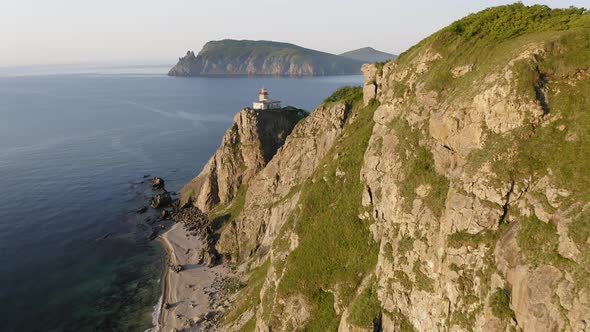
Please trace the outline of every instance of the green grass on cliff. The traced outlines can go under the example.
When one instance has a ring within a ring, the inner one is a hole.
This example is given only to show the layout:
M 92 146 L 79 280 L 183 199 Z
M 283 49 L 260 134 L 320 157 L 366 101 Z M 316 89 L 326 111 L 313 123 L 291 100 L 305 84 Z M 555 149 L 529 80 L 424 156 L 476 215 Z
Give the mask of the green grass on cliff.
M 234 221 L 242 211 L 245 205 L 247 189 L 247 185 L 242 185 L 238 190 L 235 197 L 229 205 L 219 205 L 209 212 L 210 226 L 216 235 L 226 237 L 231 236 L 235 236 L 234 232 L 224 232 L 224 229 Z M 240 258 L 238 249 L 231 254 L 233 262 L 239 262 Z
M 359 294 L 352 303 L 349 309 L 349 321 L 356 326 L 368 329 L 373 328 L 374 322 L 381 312 L 381 304 L 377 295 L 377 287 L 376 278 L 372 276 L 367 287 Z
M 444 33 L 450 34 L 447 40 L 453 40 L 453 37 L 458 38 L 463 42 L 473 44 L 495 42 L 510 39 L 529 33 L 536 33 L 551 30 L 566 30 L 580 18 L 585 13 L 585 9 L 576 8 L 572 7 L 567 9 L 552 9 L 547 6 L 542 5 L 526 6 L 521 3 L 510 5 L 490 8 L 468 16 L 455 22 L 448 27 L 444 29 Z
M 510 308 L 511 296 L 511 290 L 507 288 L 498 288 L 492 295 L 490 299 L 490 306 L 494 315 L 499 318 L 510 319 L 515 317 L 514 311 Z
M 401 171 L 404 175 L 402 180 L 399 183 L 400 194 L 404 199 L 404 205 L 407 211 L 411 211 L 413 202 L 417 197 L 416 189 L 420 186 L 428 187 L 426 195 L 422 199 L 427 207 L 433 212 L 435 216 L 440 217 L 445 204 L 449 186 L 449 180 L 444 176 L 439 174 L 435 171 L 433 155 L 428 148 L 420 144 L 420 139 L 421 135 L 419 131 L 413 128 L 404 120 L 396 120 L 391 125 L 395 131 L 399 141 L 396 149 L 398 156 L 402 163 Z
M 554 266 L 562 270 L 567 269 L 572 266 L 573 262 L 559 254 L 558 249 L 559 241 L 559 237 L 556 226 L 550 223 L 546 223 L 540 220 L 534 215 L 521 221 L 521 229 L 518 235 L 518 243 L 527 261 L 534 266 L 538 266 L 546 264 Z
M 363 279 L 374 267 L 377 260 L 378 246 L 371 237 L 368 228 L 371 221 L 358 219 L 361 209 L 361 199 L 364 188 L 360 180 L 360 172 L 373 125 L 372 117 L 377 104 L 365 108 L 361 107 L 361 99 L 360 88 L 352 88 L 334 100 L 345 99 L 353 103 L 353 112 L 336 144 L 324 159 L 322 164 L 302 187 L 301 196 L 299 201 L 301 208 L 296 217 L 294 229 L 299 238 L 299 245 L 289 256 L 285 264 L 285 272 L 277 290 L 279 298 L 287 298 L 293 295 L 302 295 L 312 308 L 311 317 L 305 329 L 312 331 L 336 330 L 340 319 L 334 310 L 334 297 L 332 292 L 336 292 L 339 305 L 349 305 L 353 299 L 355 292 Z M 336 170 L 346 173 L 341 177 L 336 176 Z
M 575 218 L 575 219 L 569 226 L 569 231 L 568 233 L 570 237 L 577 245 L 581 247 L 585 247 L 590 240 L 590 216 L 586 213 L 582 213 L 579 217 Z
M 226 313 L 223 317 L 223 322 L 235 322 L 243 314 L 248 310 L 255 310 L 260 303 L 260 294 L 266 274 L 270 266 L 270 260 L 267 261 L 255 269 L 253 269 L 248 278 L 247 286 L 239 291 L 239 296 L 236 297 L 236 302 L 233 302 L 231 310 Z M 252 331 L 255 329 L 251 329 L 246 325 L 241 331 Z M 251 319 L 255 324 L 255 316 Z
M 568 196 L 559 199 L 568 205 L 578 202 L 590 200 L 590 173 L 587 168 L 590 163 L 590 145 L 581 143 L 590 140 L 590 113 L 586 111 L 590 106 L 590 96 L 585 92 L 590 91 L 590 81 L 578 81 L 575 87 L 565 83 L 557 83 L 548 95 L 550 115 L 554 120 L 541 126 L 537 126 L 533 132 L 529 126 L 519 128 L 502 135 L 490 135 L 487 140 L 483 149 L 473 151 L 469 157 L 470 168 L 476 169 L 486 162 L 490 162 L 497 181 L 507 184 L 514 180 L 520 185 L 525 187 L 522 181 L 537 181 L 543 177 L 549 175 L 553 181 L 552 185 L 558 188 L 567 188 L 570 192 Z M 587 45 L 590 54 L 590 33 Z
M 495 69 L 503 67 L 511 60 L 522 53 L 523 47 L 558 40 L 563 35 L 590 27 L 590 15 L 583 9 L 574 8 L 564 9 L 553 9 L 542 5 L 528 6 L 519 3 L 511 5 L 495 7 L 467 16 L 425 39 L 399 56 L 396 61 L 398 65 L 408 66 L 426 49 L 430 49 L 432 54 L 440 54 L 441 58 L 433 63 L 431 68 L 424 74 L 424 83 L 429 90 L 436 91 L 447 98 L 472 97 L 477 90 L 473 88 L 474 81 L 480 85 L 484 84 L 485 77 Z M 459 78 L 454 78 L 451 72 L 452 68 L 470 64 L 474 65 L 473 71 Z M 514 77 L 527 76 L 516 67 Z M 527 84 L 520 93 L 534 93 Z M 584 63 L 584 58 L 574 58 L 563 60 Z
M 555 267 L 562 271 L 567 271 L 571 275 L 577 290 L 590 286 L 590 255 L 588 243 L 580 247 L 579 263 L 565 257 L 560 254 L 558 249 L 559 243 L 559 236 L 557 232 L 557 228 L 554 224 L 543 222 L 534 215 L 528 218 L 522 218 L 521 225 L 521 229 L 518 235 L 518 244 L 522 251 L 524 257 L 534 268 L 543 265 L 550 265 Z
M 324 103 L 332 103 L 340 101 L 342 102 L 353 103 L 363 98 L 363 91 L 361 88 L 353 86 L 345 86 L 338 89 L 327 98 L 324 101 Z
M 221 204 L 217 206 L 209 212 L 209 218 L 214 225 L 214 229 L 221 229 L 225 225 L 235 220 L 244 208 L 247 190 L 247 186 L 243 185 L 239 187 L 237 192 L 233 200 L 228 204 Z
M 299 122 L 300 121 L 306 117 L 309 116 L 309 112 L 305 110 L 301 109 L 291 106 L 287 106 L 282 108 L 274 110 L 267 110 L 263 112 L 277 112 L 286 114 L 287 116 L 292 118 L 295 122 Z
M 448 235 L 448 245 L 452 248 L 459 248 L 467 246 L 474 248 L 476 248 L 481 244 L 482 244 L 489 248 L 494 246 L 498 239 L 500 235 L 506 228 L 504 225 L 497 230 L 485 230 L 475 234 L 464 231 L 456 232 Z

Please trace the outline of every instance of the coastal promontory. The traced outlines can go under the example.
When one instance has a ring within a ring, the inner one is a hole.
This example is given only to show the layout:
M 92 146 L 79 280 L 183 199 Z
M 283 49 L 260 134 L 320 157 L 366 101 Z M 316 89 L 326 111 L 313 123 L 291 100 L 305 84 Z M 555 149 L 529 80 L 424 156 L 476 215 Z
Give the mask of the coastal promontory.
M 268 41 L 236 40 L 211 41 L 205 44 L 201 51 L 197 55 L 192 51 L 188 51 L 169 72 L 169 76 L 227 76 L 250 75 L 291 76 L 359 75 L 363 61 L 310 49 L 287 43 Z

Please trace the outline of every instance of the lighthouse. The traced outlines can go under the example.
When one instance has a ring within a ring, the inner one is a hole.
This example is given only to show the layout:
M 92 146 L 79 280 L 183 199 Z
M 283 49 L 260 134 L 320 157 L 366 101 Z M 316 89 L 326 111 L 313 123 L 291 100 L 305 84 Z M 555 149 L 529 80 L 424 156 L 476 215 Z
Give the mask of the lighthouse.
M 281 108 L 281 101 L 277 100 L 273 100 L 269 98 L 269 95 L 267 89 L 263 86 L 260 91 L 259 94 L 258 101 L 254 101 L 253 104 L 253 109 L 260 110 L 264 110 L 277 109 Z
M 268 93 L 267 89 L 263 86 L 260 91 L 259 94 L 259 100 L 257 101 L 262 102 L 268 100 Z

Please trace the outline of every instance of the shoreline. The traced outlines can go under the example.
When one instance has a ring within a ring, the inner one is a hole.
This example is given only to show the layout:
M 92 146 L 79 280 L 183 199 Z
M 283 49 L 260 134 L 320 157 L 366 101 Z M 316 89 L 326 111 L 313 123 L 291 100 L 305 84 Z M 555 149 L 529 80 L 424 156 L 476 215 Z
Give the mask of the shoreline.
M 230 274 L 229 269 L 222 265 L 208 267 L 202 264 L 202 252 L 205 247 L 203 240 L 198 237 L 192 236 L 184 230 L 181 223 L 176 223 L 157 238 L 166 252 L 167 257 L 161 279 L 162 291 L 158 326 L 155 326 L 155 331 L 167 332 L 172 331 L 197 331 L 204 325 L 213 322 L 217 316 L 223 298 L 220 286 L 222 280 Z M 183 271 L 175 272 L 171 269 L 170 265 L 182 265 Z
M 168 280 L 169 272 L 170 274 L 169 264 L 171 256 L 171 249 L 167 242 L 160 236 L 157 237 L 157 240 L 161 245 L 164 249 L 166 253 L 166 259 L 163 267 L 161 279 L 161 293 L 159 307 L 159 312 L 157 322 L 154 331 L 158 332 L 162 330 L 163 322 L 165 318 L 164 316 L 165 314 L 164 304 L 167 303 L 168 298 L 167 296 L 169 284 Z

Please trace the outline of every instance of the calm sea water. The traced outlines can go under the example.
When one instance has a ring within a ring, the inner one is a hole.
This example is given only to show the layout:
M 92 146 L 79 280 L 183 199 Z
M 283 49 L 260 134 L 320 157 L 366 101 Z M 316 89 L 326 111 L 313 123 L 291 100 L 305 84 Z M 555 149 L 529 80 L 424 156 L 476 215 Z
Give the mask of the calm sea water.
M 2 331 L 142 331 L 152 327 L 152 312 L 160 296 L 159 280 L 164 261 L 164 253 L 156 242 L 148 242 L 149 226 L 133 211 L 146 204 L 150 191 L 142 176 L 149 174 L 164 177 L 169 190 L 175 191 L 197 174 L 218 146 L 235 113 L 255 99 L 261 85 L 266 85 L 272 97 L 310 111 L 333 91 L 342 85 L 359 85 L 363 79 L 359 76 L 292 79 L 269 78 L 166 78 L 164 69 L 112 68 L 72 74 L 9 76 L 0 77 L 0 322 Z

